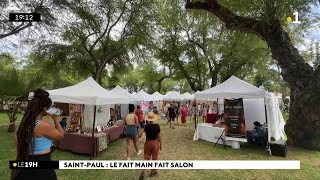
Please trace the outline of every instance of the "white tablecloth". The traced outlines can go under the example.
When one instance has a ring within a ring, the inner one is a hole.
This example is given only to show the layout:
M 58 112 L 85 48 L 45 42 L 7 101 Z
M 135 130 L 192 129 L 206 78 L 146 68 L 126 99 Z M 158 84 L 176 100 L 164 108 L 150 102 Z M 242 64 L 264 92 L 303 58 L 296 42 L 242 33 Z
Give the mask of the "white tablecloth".
M 207 123 L 203 123 L 201 124 L 197 124 L 197 129 L 195 132 L 194 136 L 194 140 L 198 140 L 200 139 L 215 143 L 216 143 L 222 132 L 223 132 L 224 128 L 217 127 L 213 127 L 212 124 Z M 232 146 L 232 141 L 227 140 L 225 141 L 227 146 Z M 222 140 L 220 139 L 218 143 L 219 144 L 223 144 Z M 224 133 L 223 136 L 224 138 Z

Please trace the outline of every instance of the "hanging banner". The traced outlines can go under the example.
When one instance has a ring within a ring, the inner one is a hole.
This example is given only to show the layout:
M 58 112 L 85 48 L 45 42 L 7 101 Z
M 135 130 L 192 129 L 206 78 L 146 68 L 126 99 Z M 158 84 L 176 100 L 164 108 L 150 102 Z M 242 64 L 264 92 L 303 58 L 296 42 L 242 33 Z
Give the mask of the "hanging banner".
M 243 104 L 243 100 L 244 99 L 241 98 L 237 99 L 225 99 L 224 104 L 224 112 L 225 118 L 224 116 L 225 126 L 225 136 L 237 138 L 246 138 L 246 134 L 245 121 Z

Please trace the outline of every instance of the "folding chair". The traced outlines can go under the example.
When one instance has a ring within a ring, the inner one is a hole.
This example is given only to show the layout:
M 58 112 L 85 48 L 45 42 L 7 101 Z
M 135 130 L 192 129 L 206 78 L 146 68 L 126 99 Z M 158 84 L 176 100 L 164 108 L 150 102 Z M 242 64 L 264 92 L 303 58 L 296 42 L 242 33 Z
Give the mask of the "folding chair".
M 218 143 L 220 139 L 222 140 L 224 147 L 225 150 L 226 148 L 226 144 L 224 136 L 225 130 L 223 130 L 223 131 L 216 142 L 214 146 L 215 147 Z

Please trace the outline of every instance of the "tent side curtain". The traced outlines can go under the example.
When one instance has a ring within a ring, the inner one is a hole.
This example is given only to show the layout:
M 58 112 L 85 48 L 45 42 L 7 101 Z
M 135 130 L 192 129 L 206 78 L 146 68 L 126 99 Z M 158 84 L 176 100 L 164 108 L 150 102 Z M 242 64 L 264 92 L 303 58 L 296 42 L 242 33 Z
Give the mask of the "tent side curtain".
M 276 98 L 272 95 L 268 93 L 266 93 L 266 97 L 265 100 L 267 113 L 268 121 L 268 127 L 269 140 L 270 142 L 272 136 L 275 140 L 284 139 L 284 132 L 283 134 L 284 128 L 284 122 L 281 111 L 280 112 L 279 104 Z

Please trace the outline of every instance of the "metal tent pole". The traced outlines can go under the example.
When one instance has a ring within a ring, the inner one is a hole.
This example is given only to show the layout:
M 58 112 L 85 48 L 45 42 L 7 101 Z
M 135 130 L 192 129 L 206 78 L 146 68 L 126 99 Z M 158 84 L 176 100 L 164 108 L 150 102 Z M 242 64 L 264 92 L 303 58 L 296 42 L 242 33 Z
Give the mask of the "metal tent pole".
M 92 160 L 92 158 L 94 151 L 94 136 L 95 128 L 96 114 L 96 105 L 94 105 L 94 116 L 92 130 L 91 145 L 91 146 L 90 160 Z

